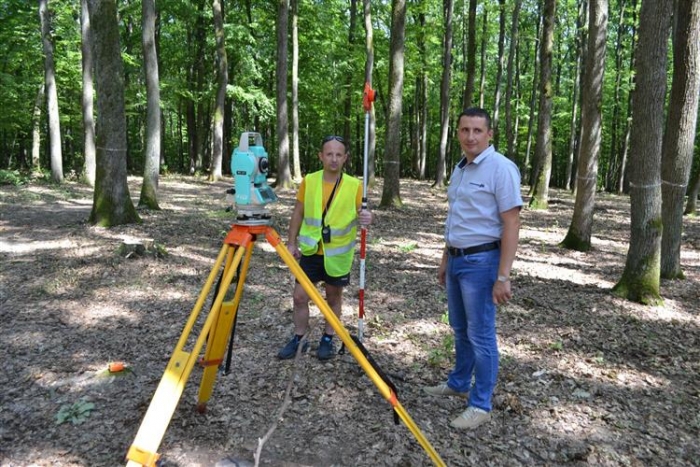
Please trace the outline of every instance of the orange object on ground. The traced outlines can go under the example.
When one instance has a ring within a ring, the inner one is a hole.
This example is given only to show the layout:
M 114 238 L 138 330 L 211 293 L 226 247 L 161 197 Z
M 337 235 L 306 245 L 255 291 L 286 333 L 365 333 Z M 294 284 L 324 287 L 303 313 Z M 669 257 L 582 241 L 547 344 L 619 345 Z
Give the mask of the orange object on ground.
M 124 371 L 126 368 L 124 362 L 112 362 L 108 364 L 108 369 L 110 373 L 116 373 Z

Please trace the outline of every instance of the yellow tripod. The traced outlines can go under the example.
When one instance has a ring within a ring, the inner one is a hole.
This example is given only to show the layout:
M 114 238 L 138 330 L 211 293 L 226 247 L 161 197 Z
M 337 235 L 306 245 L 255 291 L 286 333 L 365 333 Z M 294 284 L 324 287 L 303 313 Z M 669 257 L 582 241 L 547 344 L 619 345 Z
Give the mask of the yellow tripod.
M 282 242 L 278 233 L 268 225 L 246 225 L 242 223 L 233 225 L 226 237 L 220 252 L 187 322 L 153 397 L 135 438 L 127 454 L 128 466 L 155 466 L 160 456 L 157 451 L 183 392 L 186 383 L 206 340 L 206 351 L 200 363 L 204 366 L 197 407 L 200 412 L 204 411 L 212 393 L 218 367 L 222 361 L 241 297 L 254 245 L 258 235 L 264 235 L 268 243 L 272 245 L 331 325 L 348 350 L 357 361 L 436 465 L 441 466 L 446 465 L 399 402 L 395 393 L 381 377 L 366 357 Z M 185 348 L 207 297 L 223 264 L 224 268 L 221 281 L 210 311 L 190 351 Z M 241 264 L 236 290 L 232 301 L 224 302 L 224 298 L 238 268 Z

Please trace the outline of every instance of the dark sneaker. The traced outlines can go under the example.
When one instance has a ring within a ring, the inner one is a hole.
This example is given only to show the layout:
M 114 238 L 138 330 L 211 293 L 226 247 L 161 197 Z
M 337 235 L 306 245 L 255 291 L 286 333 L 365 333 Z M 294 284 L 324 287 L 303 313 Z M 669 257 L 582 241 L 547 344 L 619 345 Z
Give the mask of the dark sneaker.
M 317 356 L 319 360 L 327 360 L 333 358 L 335 354 L 334 344 L 332 338 L 325 336 L 321 338 L 317 352 Z
M 298 336 L 295 336 L 278 352 L 277 357 L 283 360 L 290 359 L 294 358 L 297 352 L 298 347 L 300 340 Z M 302 348 L 302 354 L 308 350 L 309 345 L 308 341 L 305 341 Z

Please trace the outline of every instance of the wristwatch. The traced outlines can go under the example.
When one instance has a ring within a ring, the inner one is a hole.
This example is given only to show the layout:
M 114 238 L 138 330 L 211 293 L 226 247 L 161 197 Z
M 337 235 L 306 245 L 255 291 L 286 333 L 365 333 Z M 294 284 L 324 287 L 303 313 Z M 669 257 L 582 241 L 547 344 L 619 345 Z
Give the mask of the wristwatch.
M 509 281 L 510 280 L 507 276 L 499 275 L 498 274 L 497 280 L 500 282 L 505 283 Z

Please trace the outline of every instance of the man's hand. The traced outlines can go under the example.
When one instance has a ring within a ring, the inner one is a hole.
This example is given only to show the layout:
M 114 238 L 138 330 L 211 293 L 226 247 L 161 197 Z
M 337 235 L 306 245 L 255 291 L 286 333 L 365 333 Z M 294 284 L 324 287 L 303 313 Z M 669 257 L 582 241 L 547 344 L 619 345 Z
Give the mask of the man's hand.
M 497 280 L 494 284 L 492 294 L 494 304 L 501 305 L 507 303 L 512 297 L 511 284 L 510 280 L 503 282 Z
M 438 281 L 440 285 L 445 286 L 446 286 L 446 282 L 447 260 L 447 252 L 443 250 L 442 260 L 441 258 L 441 263 L 438 270 Z
M 358 214 L 358 220 L 361 226 L 367 226 L 371 224 L 372 222 L 373 217 L 371 211 L 370 211 L 366 209 L 361 209 Z
M 286 246 L 288 250 L 297 261 L 301 258 L 301 252 L 298 247 L 296 243 L 292 242 L 288 242 Z

